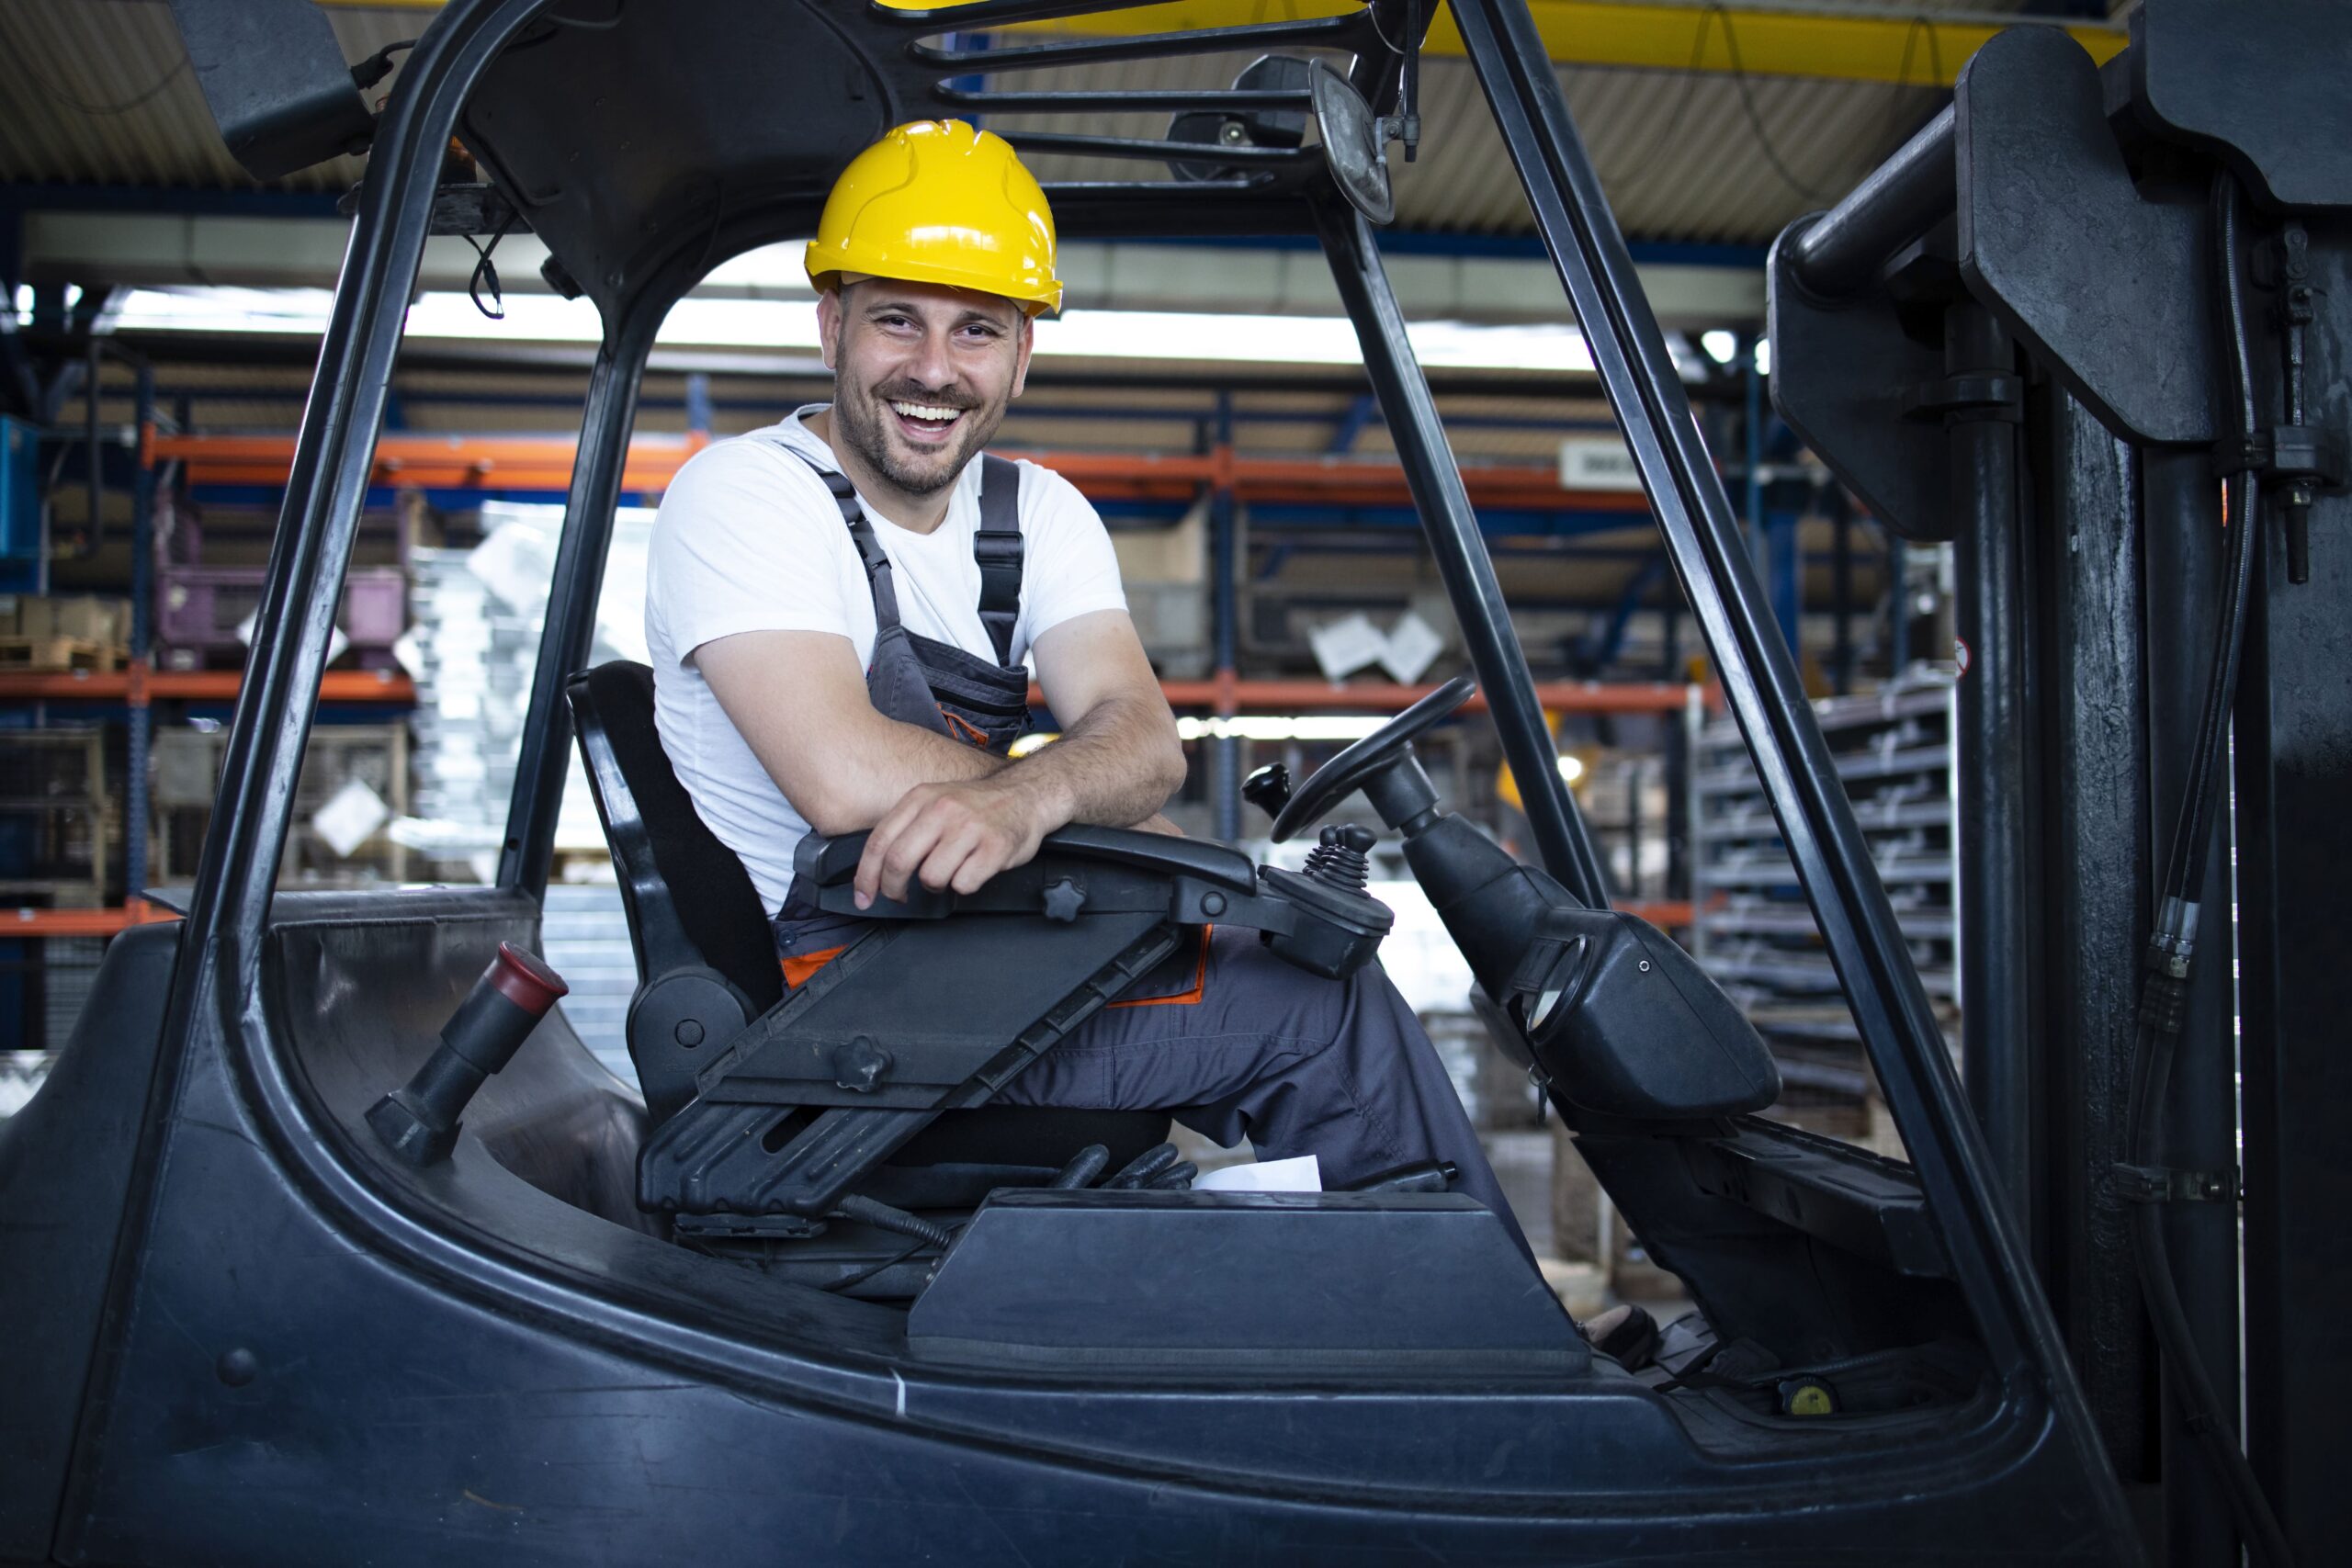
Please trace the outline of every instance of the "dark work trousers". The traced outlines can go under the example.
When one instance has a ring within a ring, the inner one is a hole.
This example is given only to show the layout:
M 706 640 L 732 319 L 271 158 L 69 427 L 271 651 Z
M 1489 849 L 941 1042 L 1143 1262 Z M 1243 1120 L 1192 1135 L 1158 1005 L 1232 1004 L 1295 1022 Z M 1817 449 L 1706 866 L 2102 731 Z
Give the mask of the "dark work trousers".
M 1341 1188 L 1410 1163 L 1442 1158 L 1459 1168 L 1455 1188 L 1495 1212 L 1522 1251 L 1532 1255 L 1433 1045 L 1408 1006 L 1375 963 L 1343 981 L 1322 979 L 1277 958 L 1249 931 L 1216 930 L 1187 991 L 1106 1007 L 1010 1084 L 999 1098 L 1010 1103 L 1098 1110 L 1164 1110 L 1181 1123 L 1228 1148 L 1246 1136 L 1262 1160 L 1315 1154 L 1326 1188 Z

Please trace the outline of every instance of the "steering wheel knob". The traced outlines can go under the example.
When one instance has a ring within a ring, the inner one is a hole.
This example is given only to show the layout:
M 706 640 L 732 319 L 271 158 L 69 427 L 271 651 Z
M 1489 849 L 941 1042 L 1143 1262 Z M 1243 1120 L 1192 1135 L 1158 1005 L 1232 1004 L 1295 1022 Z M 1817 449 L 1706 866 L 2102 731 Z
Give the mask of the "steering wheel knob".
M 1416 702 L 1374 733 L 1351 745 L 1314 772 L 1292 795 L 1277 816 L 1271 836 L 1275 842 L 1284 841 L 1336 807 L 1348 795 L 1411 759 L 1410 742 L 1457 711 L 1477 690 L 1474 678 L 1463 674 Z M 1424 786 L 1414 793 L 1435 797 Z
M 1240 786 L 1241 796 L 1271 817 L 1278 817 L 1292 795 L 1292 780 L 1287 766 L 1280 761 L 1252 771 Z

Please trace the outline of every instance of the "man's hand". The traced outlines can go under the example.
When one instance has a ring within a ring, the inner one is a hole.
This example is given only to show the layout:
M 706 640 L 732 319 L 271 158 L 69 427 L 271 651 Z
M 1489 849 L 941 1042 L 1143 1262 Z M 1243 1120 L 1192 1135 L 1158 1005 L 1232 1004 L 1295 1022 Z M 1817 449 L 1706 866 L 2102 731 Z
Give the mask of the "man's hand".
M 933 890 L 969 895 L 1002 871 L 1026 863 L 1035 855 L 1045 833 L 1069 820 L 1066 809 L 1057 818 L 1039 801 L 1042 792 L 1006 782 L 1017 770 L 988 779 L 956 784 L 917 785 L 872 829 L 854 880 L 854 904 L 863 910 L 878 896 L 903 901 L 913 880 Z

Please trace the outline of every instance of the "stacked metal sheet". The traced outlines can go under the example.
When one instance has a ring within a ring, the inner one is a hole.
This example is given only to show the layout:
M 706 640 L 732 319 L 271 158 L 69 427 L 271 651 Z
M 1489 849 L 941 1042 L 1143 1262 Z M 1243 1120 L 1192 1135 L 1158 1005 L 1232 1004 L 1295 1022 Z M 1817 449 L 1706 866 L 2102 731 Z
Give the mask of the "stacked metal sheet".
M 503 834 L 529 695 L 545 604 L 514 606 L 469 565 L 476 551 L 419 548 L 412 552 L 413 626 L 401 650 L 416 685 L 417 704 L 412 719 L 415 779 L 414 811 L 437 830 L 414 845 L 437 863 L 455 862 L 470 867 L 477 881 L 494 874 L 494 851 Z M 441 874 L 455 875 L 455 867 L 443 865 Z
M 413 626 L 399 652 L 415 682 L 415 818 L 396 826 L 395 835 L 435 863 L 440 876 L 491 880 L 503 835 L 526 723 L 548 586 L 561 526 L 560 508 L 489 503 L 480 514 L 484 542 L 471 550 L 413 550 Z M 653 516 L 650 511 L 626 508 L 616 515 L 590 662 L 646 658 L 642 628 L 643 560 Z M 595 859 L 603 851 L 602 836 L 575 756 L 559 829 L 559 851 Z

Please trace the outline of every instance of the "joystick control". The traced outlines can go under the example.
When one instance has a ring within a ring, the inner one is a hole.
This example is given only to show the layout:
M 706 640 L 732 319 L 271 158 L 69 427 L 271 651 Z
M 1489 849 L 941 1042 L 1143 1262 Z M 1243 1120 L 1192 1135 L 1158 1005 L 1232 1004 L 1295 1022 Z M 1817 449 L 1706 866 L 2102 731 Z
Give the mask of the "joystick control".
M 1367 887 L 1369 877 L 1367 852 L 1376 841 L 1376 834 L 1354 823 L 1322 828 L 1317 846 L 1308 853 L 1303 874 L 1324 886 L 1342 891 L 1361 893 Z

